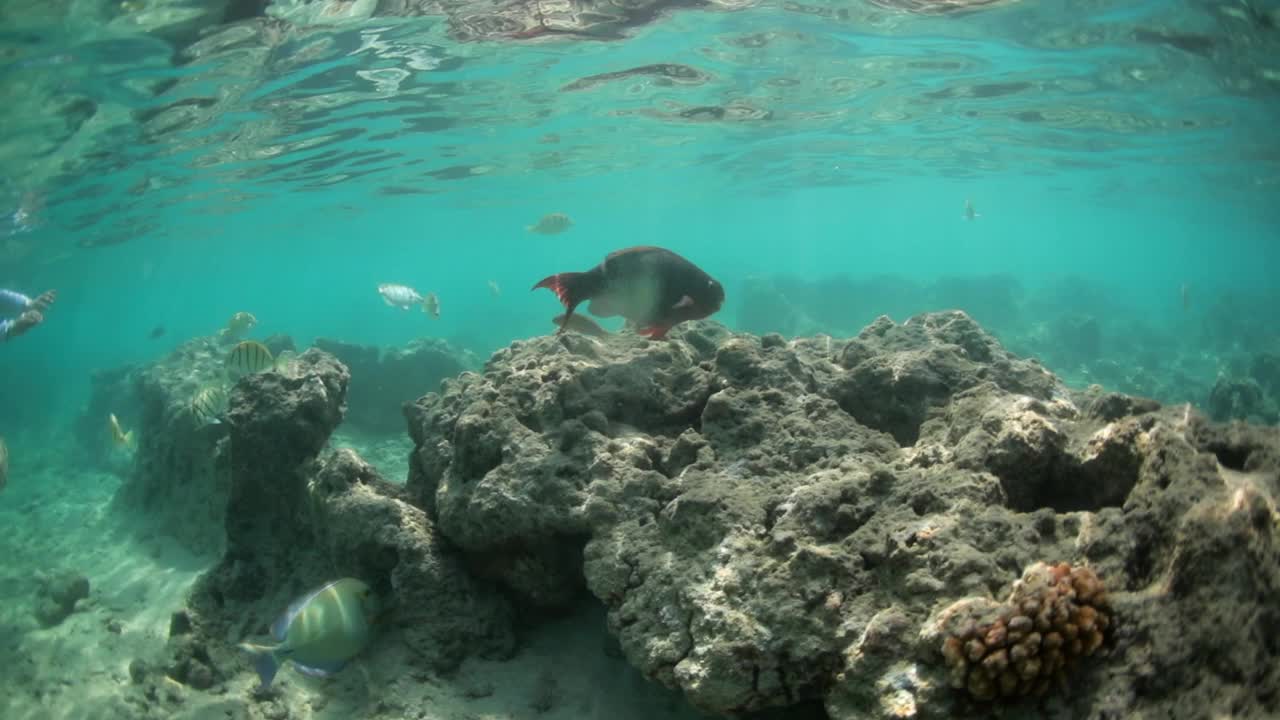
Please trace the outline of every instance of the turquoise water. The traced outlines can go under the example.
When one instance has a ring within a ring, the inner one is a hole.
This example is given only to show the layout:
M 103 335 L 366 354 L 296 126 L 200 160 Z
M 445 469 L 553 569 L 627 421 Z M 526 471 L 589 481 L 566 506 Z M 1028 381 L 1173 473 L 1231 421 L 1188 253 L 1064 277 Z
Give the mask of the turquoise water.
M 386 16 L 394 3 L 266 3 L 268 16 L 225 22 L 226 3 L 8 2 L 0 13 L 0 286 L 26 293 L 60 292 L 43 325 L 0 347 L 0 436 L 73 435 L 95 372 L 159 359 L 186 340 L 215 333 L 238 310 L 256 315 L 255 339 L 283 332 L 302 349 L 319 337 L 392 348 L 429 336 L 485 356 L 512 341 L 549 332 L 560 305 L 534 282 L 557 271 L 588 269 L 616 248 L 653 244 L 676 250 L 725 284 L 728 300 L 713 320 L 748 331 L 849 336 L 882 313 L 900 321 L 919 311 L 966 309 L 1018 353 L 1036 356 L 1078 388 L 1093 382 L 1204 408 L 1218 379 L 1248 376 L 1255 357 L 1280 352 L 1280 160 L 1275 131 L 1280 102 L 1280 10 L 1262 3 L 1141 1 L 1013 2 L 940 15 L 912 14 L 869 2 L 748 2 L 663 9 L 650 21 L 591 34 L 476 37 L 461 3 L 439 3 L 428 17 Z M 384 306 L 375 288 L 399 282 L 440 297 L 440 319 Z M 1100 329 L 1098 347 L 1079 349 L 1073 335 L 1052 330 L 1063 318 L 1088 319 Z M 552 211 L 570 215 L 574 227 L 556 236 L 524 229 Z M 791 308 L 793 322 L 746 309 L 748 296 Z M 1238 415 L 1275 423 L 1274 413 Z M 966 199 L 981 217 L 964 219 Z
M 52 418 L 82 402 L 88 370 L 150 360 L 183 338 L 212 331 L 239 309 L 255 312 L 262 331 L 390 345 L 423 335 L 464 338 L 483 351 L 547 329 L 557 306 L 550 295 L 526 289 L 551 271 L 589 268 L 611 249 L 656 243 L 685 254 L 727 284 L 728 299 L 719 319 L 733 326 L 743 278 L 782 272 L 806 278 L 891 274 L 926 282 L 945 275 L 1009 274 L 1028 289 L 1077 275 L 1114 294 L 1105 309 L 1078 298 L 1088 314 L 1137 317 L 1191 342 L 1211 301 L 1226 290 L 1257 293 L 1258 332 L 1276 333 L 1266 317 L 1277 269 L 1274 120 L 1280 81 L 1263 73 L 1274 34 L 1212 5 L 1117 3 L 1026 3 L 943 17 L 919 17 L 858 3 L 812 6 L 844 12 L 845 19 L 825 18 L 766 3 L 736 11 L 680 9 L 615 41 L 574 38 L 458 43 L 441 17 L 353 21 L 334 27 L 286 27 L 269 36 L 251 21 L 205 29 L 196 51 L 180 49 L 193 32 L 140 32 L 123 10 L 61 16 L 14 5 L 6 16 L 4 176 L 10 213 L 34 197 L 31 230 L 10 223 L 0 284 L 31 293 L 57 287 L 62 296 L 46 327 L 3 349 L 5 378 L 39 376 L 40 382 L 5 387 L 5 406 Z M 379 282 L 401 282 L 438 293 L 444 310 L 437 323 L 388 311 L 373 290 Z M 575 80 L 656 63 L 680 63 L 703 74 L 691 85 L 631 76 L 567 90 Z M 1143 30 L 1212 37 L 1207 56 L 1134 37 Z M 576 227 L 559 236 L 530 235 L 522 229 L 547 212 L 569 213 Z M 847 310 L 852 318 L 930 309 L 926 301 L 878 307 L 875 297 Z M 677 113 L 706 106 L 751 108 L 759 117 L 690 120 Z M 982 216 L 973 223 L 961 219 L 967 197 Z M 1184 282 L 1194 293 L 1189 313 L 1178 298 Z M 146 337 L 157 324 L 168 330 L 157 342 Z M 72 117 L 55 123 L 50 106 Z

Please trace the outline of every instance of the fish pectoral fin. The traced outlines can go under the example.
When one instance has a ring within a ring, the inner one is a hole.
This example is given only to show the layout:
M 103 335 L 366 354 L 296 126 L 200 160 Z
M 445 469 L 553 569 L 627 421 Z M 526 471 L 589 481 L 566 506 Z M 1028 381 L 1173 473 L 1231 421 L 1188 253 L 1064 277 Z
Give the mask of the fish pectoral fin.
M 688 295 L 684 295 L 677 303 L 672 306 L 672 309 L 678 309 L 691 306 L 696 302 Z

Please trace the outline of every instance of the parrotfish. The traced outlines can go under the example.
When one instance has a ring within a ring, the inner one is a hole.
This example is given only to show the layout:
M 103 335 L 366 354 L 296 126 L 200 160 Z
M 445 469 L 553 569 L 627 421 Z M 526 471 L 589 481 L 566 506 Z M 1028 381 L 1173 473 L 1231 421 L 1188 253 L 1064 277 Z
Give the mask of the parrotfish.
M 329 583 L 296 599 L 271 627 L 271 633 L 277 644 L 268 646 L 243 643 L 239 647 L 250 654 L 262 688 L 269 687 L 281 666 L 291 660 L 299 671 L 314 676 L 328 676 L 340 670 L 368 644 L 373 621 L 379 610 L 376 598 L 367 584 L 357 579 L 343 578 Z
M 599 317 L 621 316 L 635 324 L 638 333 L 654 339 L 664 338 L 670 329 L 681 322 L 708 317 L 720 309 L 725 297 L 722 285 L 691 262 L 667 249 L 650 246 L 639 246 L 612 252 L 596 267 L 584 272 L 564 272 L 549 276 L 535 284 L 533 289 L 548 288 L 554 291 L 566 309 L 560 332 L 572 323 L 575 309 L 582 302 L 589 301 L 588 312 Z

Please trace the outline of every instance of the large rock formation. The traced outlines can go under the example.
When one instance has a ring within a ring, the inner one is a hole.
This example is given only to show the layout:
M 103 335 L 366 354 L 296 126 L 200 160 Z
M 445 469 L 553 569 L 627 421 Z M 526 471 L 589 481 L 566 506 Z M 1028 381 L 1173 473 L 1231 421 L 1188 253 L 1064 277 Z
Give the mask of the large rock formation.
M 609 608 L 609 623 L 630 663 L 718 714 L 822 704 L 830 718 L 949 717 L 975 700 L 951 687 L 939 631 L 957 601 L 1004 600 L 1024 570 L 1040 562 L 1091 567 L 1105 584 L 1113 617 L 1103 647 L 1072 670 L 1069 693 L 1011 704 L 1009 717 L 1041 717 L 1047 701 L 1078 717 L 1153 715 L 1193 718 L 1228 705 L 1241 716 L 1279 712 L 1280 668 L 1274 663 L 1280 559 L 1274 501 L 1280 444 L 1276 432 L 1208 425 L 1188 407 L 1161 408 L 1153 402 L 1095 391 L 1074 395 L 1039 364 L 1013 357 L 962 312 L 918 316 L 898 325 L 883 317 L 849 342 L 734 335 L 709 322 L 680 327 L 666 343 L 622 335 L 601 342 L 571 334 L 516 343 L 493 356 L 482 374 L 464 374 L 406 409 L 415 446 L 407 492 L 473 564 L 531 606 L 562 607 L 584 586 Z
M 225 527 L 226 551 L 221 560 L 199 580 L 190 600 L 196 641 L 206 648 L 204 661 L 217 677 L 241 664 L 226 641 L 261 633 L 299 593 L 339 576 L 361 577 L 391 603 L 394 634 L 427 669 L 449 670 L 470 653 L 500 655 L 510 651 L 513 641 L 507 605 L 499 595 L 473 580 L 441 545 L 426 512 L 406 501 L 402 489 L 385 481 L 351 450 L 322 452 L 332 431 L 342 420 L 350 374 L 329 354 L 313 349 L 302 354 L 287 372 L 262 372 L 239 380 L 232 393 L 226 424 L 229 485 Z

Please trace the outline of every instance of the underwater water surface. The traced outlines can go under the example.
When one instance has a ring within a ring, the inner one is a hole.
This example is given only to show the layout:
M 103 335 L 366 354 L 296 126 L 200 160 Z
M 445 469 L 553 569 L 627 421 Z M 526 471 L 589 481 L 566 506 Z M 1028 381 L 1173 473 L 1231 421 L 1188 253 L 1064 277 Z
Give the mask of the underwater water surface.
M 534 283 L 559 271 L 587 271 L 615 249 L 654 244 L 682 254 L 725 286 L 725 305 L 709 319 L 754 335 L 853 337 L 882 314 L 898 322 L 923 312 L 963 309 L 1016 355 L 1035 358 L 1077 390 L 1092 385 L 1195 408 L 1214 419 L 1280 424 L 1280 148 L 1280 6 L 1256 0 L 1029 0 L 983 3 L 877 0 L 485 2 L 160 0 L 0 2 L 0 289 L 59 293 L 40 325 L 0 345 L 0 432 L 10 451 L 8 486 L 0 501 L 18 560 L 6 580 L 29 578 L 52 552 L 80 560 L 79 567 L 137 567 L 135 582 L 160 589 L 94 600 L 161 628 L 208 556 L 169 555 L 162 537 L 69 532 L 65 526 L 105 522 L 112 489 L 137 470 L 130 455 L 81 454 L 107 437 L 93 376 L 157 362 L 191 339 L 215 335 L 237 311 L 254 314 L 253 340 L 287 334 L 300 352 L 319 338 L 391 350 L 427 337 L 469 354 L 469 371 L 512 342 L 552 333 L 562 304 Z M 41 670 L 18 678 L 6 718 L 79 717 L 76 697 L 33 691 Z M 396 482 L 410 473 L 404 432 L 352 433 L 338 440 L 376 456 Z M 19 641 L 27 611 L 14 609 L 2 622 L 10 649 L 44 669 L 62 651 Z M 397 283 L 438 298 L 440 316 L 388 306 L 377 287 Z M 635 703 L 637 717 L 685 716 L 675 695 Z M 618 694 L 649 692 L 616 655 Z M 573 706 L 563 717 L 622 717 L 614 705 Z M 572 220 L 558 233 L 531 230 L 552 212 Z M 118 408 L 125 428 L 141 423 L 139 412 Z M 387 427 L 404 427 L 397 407 L 387 407 Z

